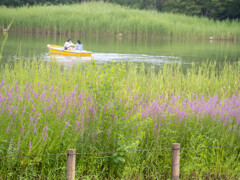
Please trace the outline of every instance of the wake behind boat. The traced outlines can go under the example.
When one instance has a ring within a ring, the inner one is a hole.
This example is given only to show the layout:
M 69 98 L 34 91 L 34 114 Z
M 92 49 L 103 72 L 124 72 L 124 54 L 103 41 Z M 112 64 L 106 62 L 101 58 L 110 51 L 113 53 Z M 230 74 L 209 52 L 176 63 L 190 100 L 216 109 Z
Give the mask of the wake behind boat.
M 49 50 L 50 55 L 51 54 L 54 54 L 68 56 L 75 56 L 88 57 L 92 55 L 92 52 L 83 50 L 84 51 L 72 50 L 65 50 L 63 46 L 53 45 L 48 44 L 47 46 Z

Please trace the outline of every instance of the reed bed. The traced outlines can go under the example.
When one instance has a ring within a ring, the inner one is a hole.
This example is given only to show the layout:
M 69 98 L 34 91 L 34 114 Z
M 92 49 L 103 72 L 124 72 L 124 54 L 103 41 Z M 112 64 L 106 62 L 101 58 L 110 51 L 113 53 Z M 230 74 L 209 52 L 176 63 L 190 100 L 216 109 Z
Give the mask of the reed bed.
M 177 38 L 182 38 L 209 39 L 209 37 L 213 37 L 217 39 L 239 39 L 240 35 L 239 29 L 240 27 L 238 20 L 231 21 L 216 21 L 205 18 L 192 17 L 184 15 L 176 15 L 169 13 L 159 13 L 155 11 L 137 10 L 113 4 L 100 2 L 92 2 L 90 3 L 86 3 L 70 5 L 46 6 L 36 6 L 30 7 L 10 8 L 0 7 L 0 25 L 5 26 L 10 23 L 12 19 L 15 19 L 11 29 L 29 32 L 48 33 L 76 33 L 80 34 L 114 35 L 122 33 L 128 36 L 146 37 L 150 37 L 154 38 L 158 37 L 167 36 Z
M 76 67 L 68 69 L 62 68 L 60 64 L 54 61 L 50 62 L 18 60 L 13 66 L 4 65 L 0 74 L 1 81 L 0 86 L 0 126 L 0 156 L 61 153 L 65 152 L 69 148 L 74 148 L 79 152 L 102 152 L 123 151 L 127 152 L 104 155 L 97 154 L 77 156 L 76 176 L 85 179 L 89 178 L 100 179 L 110 178 L 119 179 L 149 178 L 166 179 L 170 177 L 171 153 L 167 151 L 147 152 L 133 152 L 132 150 L 167 148 L 171 146 L 171 142 L 178 142 L 183 147 L 198 147 L 236 145 L 240 144 L 239 124 L 240 118 L 239 73 L 240 63 L 232 64 L 225 63 L 221 69 L 214 63 L 203 64 L 198 67 L 193 66 L 184 72 L 180 64 L 165 65 L 157 74 L 153 68 L 146 72 L 144 66 L 138 68 L 134 65 L 128 65 L 117 63 L 106 64 L 102 66 L 97 66 L 93 63 L 80 64 Z M 240 163 L 239 148 L 221 148 L 219 149 L 190 149 L 182 150 L 181 171 L 181 176 L 185 178 L 222 178 L 233 179 L 239 177 Z M 0 159 L 0 178 L 34 178 L 41 179 L 66 178 L 65 157 L 59 156 L 39 157 L 8 159 Z

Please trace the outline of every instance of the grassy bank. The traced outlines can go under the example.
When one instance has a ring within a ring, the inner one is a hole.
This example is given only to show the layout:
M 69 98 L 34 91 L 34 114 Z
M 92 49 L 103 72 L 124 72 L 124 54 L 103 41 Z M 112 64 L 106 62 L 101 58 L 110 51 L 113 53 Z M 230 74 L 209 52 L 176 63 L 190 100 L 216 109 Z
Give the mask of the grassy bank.
M 190 17 L 183 15 L 175 15 L 168 13 L 160 13 L 153 11 L 137 10 L 131 9 L 117 5 L 106 3 L 82 3 L 82 4 L 58 6 L 36 6 L 32 7 L 10 8 L 0 7 L 0 26 L 6 26 L 13 19 L 12 29 L 14 29 L 28 32 L 59 33 L 75 33 L 104 35 L 114 35 L 121 33 L 128 36 L 149 37 L 155 38 L 157 37 L 168 36 L 178 38 L 207 38 L 212 37 L 220 39 L 240 39 L 240 34 L 239 30 L 240 26 L 238 21 L 215 21 L 204 18 Z
M 125 151 L 127 152 L 102 155 L 98 154 L 78 156 L 76 168 L 77 177 L 84 179 L 103 179 L 107 178 L 124 179 L 166 179 L 170 177 L 171 151 L 143 152 L 135 153 L 131 150 L 169 148 L 172 142 L 180 142 L 182 147 L 187 147 L 240 145 L 239 122 L 240 102 L 239 89 L 239 63 L 234 65 L 226 64 L 220 71 L 215 64 L 204 64 L 197 68 L 193 66 L 184 74 L 180 65 L 165 65 L 159 73 L 155 75 L 154 68 L 146 73 L 143 66 L 139 71 L 134 65 L 129 65 L 126 71 L 125 65 L 112 63 L 104 66 L 95 66 L 94 63 L 81 64 L 69 70 L 62 69 L 59 63 L 55 62 L 44 63 L 40 61 L 29 61 L 20 60 L 15 63 L 13 67 L 3 66 L 0 75 L 1 80 L 0 87 L 0 121 L 1 125 L 0 132 L 0 156 L 61 153 L 65 153 L 68 148 L 74 148 L 79 152 L 98 152 Z M 218 148 L 214 149 L 186 149 L 181 151 L 181 177 L 188 178 L 218 178 L 235 179 L 239 177 L 240 163 L 239 148 Z M 62 179 L 66 178 L 66 156 L 51 156 L 49 157 L 39 157 L 8 159 L 0 159 L 0 178 L 7 179 L 18 177 L 23 178 L 49 179 L 57 178 Z

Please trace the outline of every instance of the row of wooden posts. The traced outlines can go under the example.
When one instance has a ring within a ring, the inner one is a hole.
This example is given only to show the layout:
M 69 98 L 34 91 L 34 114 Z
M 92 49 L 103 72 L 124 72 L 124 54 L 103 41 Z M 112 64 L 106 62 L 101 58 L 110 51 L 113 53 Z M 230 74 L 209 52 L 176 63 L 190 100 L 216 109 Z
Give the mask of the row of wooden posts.
M 179 180 L 180 168 L 180 144 L 178 143 L 172 143 L 172 156 L 171 163 L 172 161 L 171 168 L 171 179 L 174 180 Z M 74 149 L 68 149 L 67 152 L 67 180 L 74 180 L 75 178 L 75 173 L 76 155 L 76 150 Z

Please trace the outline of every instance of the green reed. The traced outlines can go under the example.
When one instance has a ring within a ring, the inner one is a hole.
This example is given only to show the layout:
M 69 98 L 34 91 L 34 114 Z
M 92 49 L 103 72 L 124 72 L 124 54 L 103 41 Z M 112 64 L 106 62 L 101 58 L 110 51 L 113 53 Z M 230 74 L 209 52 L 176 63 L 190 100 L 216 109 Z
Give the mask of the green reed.
M 120 33 L 122 33 L 128 36 L 149 37 L 153 37 L 170 36 L 176 38 L 201 38 L 205 38 L 213 37 L 219 39 L 239 39 L 240 35 L 239 30 L 239 22 L 236 20 L 231 22 L 227 20 L 225 21 L 215 21 L 205 18 L 191 17 L 184 15 L 176 15 L 169 13 L 161 13 L 154 11 L 138 10 L 107 3 L 97 2 L 90 3 L 86 3 L 71 5 L 47 6 L 39 6 L 15 8 L 10 8 L 0 7 L 0 26 L 6 26 L 14 17 L 14 22 L 12 26 L 13 29 L 29 32 L 58 33 L 81 33 L 100 34 L 105 33 L 113 35 Z
M 157 72 L 154 66 L 153 66 L 146 71 L 143 63 L 138 69 L 137 65 L 131 64 L 127 64 L 127 70 L 125 74 L 125 78 L 123 82 L 120 82 L 124 88 L 130 87 L 132 83 L 134 86 L 134 92 L 141 94 L 146 92 L 152 96 L 156 96 L 158 94 L 170 95 L 172 93 L 176 94 L 181 92 L 185 92 L 185 95 L 191 95 L 193 92 L 198 95 L 212 96 L 217 94 L 221 97 L 233 95 L 237 89 L 239 91 L 239 73 L 240 65 L 239 61 L 232 64 L 226 62 L 217 66 L 216 62 L 208 61 L 197 66 L 194 64 L 187 68 L 183 68 L 181 63 L 174 63 L 170 65 L 166 64 Z M 49 62 L 45 62 L 34 60 L 32 62 L 23 60 L 16 61 L 12 66 L 7 63 L 2 68 L 3 70 L 0 77 L 10 84 L 14 85 L 16 81 L 23 86 L 28 82 L 33 82 L 36 86 L 39 81 L 41 84 L 50 83 L 56 86 L 59 84 L 59 80 L 61 79 L 61 89 L 59 90 L 69 91 L 78 84 L 80 86 L 84 89 L 88 89 L 89 84 L 89 80 L 93 81 L 92 83 L 96 84 L 97 80 L 93 78 L 100 74 L 102 70 L 101 66 L 89 66 L 89 64 L 78 64 L 76 68 L 72 66 L 66 69 L 61 66 L 61 64 L 54 60 Z M 86 72 L 85 68 L 95 68 L 90 72 Z M 121 67 L 126 65 L 121 65 L 117 63 Z M 50 77 L 51 81 L 48 81 Z

